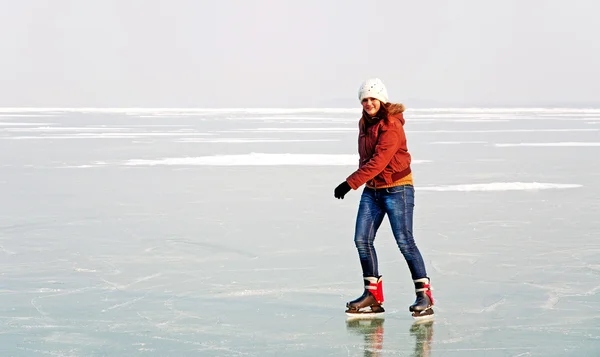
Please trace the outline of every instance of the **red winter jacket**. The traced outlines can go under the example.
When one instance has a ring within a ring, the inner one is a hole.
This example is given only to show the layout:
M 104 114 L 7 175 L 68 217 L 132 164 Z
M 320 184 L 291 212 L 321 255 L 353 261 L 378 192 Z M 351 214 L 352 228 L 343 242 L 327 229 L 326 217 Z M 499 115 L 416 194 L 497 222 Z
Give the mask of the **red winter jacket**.
M 369 127 L 366 126 L 364 117 L 360 119 L 359 126 L 358 151 L 360 160 L 358 169 L 353 173 L 346 180 L 352 189 L 356 190 L 362 185 L 366 183 L 373 187 L 388 185 L 406 176 L 411 173 L 411 156 L 408 151 L 406 137 L 403 126 L 405 122 L 403 115 L 404 106 L 400 104 L 391 104 L 388 108 L 388 115 Z

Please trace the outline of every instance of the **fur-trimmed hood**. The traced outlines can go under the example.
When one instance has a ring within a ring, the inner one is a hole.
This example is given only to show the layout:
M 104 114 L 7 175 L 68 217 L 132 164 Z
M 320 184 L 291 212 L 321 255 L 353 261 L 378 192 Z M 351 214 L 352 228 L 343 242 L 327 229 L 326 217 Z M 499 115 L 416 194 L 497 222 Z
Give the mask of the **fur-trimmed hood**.
M 394 115 L 399 114 L 404 112 L 406 108 L 405 108 L 404 104 L 398 103 L 389 103 L 387 106 L 388 115 Z
M 387 121 L 390 122 L 394 119 L 391 118 L 393 118 L 397 120 L 403 125 L 405 124 L 405 120 L 403 114 L 405 110 L 405 106 L 403 104 L 397 103 L 390 103 L 386 105 L 387 115 Z

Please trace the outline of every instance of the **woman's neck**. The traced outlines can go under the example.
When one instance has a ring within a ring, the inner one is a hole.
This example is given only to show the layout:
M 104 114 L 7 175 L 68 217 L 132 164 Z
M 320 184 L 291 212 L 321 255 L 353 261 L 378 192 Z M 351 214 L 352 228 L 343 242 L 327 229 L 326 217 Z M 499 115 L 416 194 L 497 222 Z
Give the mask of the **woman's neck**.
M 380 119 L 380 117 L 376 116 L 380 113 L 378 113 L 374 116 L 373 117 L 369 115 L 366 113 L 365 112 L 363 116 L 365 124 L 368 127 L 373 125 L 377 123 Z

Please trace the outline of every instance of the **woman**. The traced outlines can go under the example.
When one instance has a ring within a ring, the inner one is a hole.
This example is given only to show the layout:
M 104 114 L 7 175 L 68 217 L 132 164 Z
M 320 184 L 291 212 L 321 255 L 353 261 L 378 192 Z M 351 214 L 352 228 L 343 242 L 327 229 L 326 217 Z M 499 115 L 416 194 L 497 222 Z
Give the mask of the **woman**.
M 414 318 L 421 318 L 433 315 L 433 301 L 430 284 L 422 256 L 414 241 L 412 233 L 414 198 L 414 189 L 410 163 L 412 158 L 408 151 L 405 133 L 403 127 L 405 121 L 403 117 L 404 108 L 402 104 L 388 103 L 387 89 L 379 78 L 365 80 L 359 90 L 359 99 L 363 108 L 362 117 L 359 122 L 359 133 L 358 148 L 360 160 L 358 169 L 335 189 L 334 196 L 341 200 L 352 189 L 356 189 L 365 184 L 361 197 L 357 216 L 354 241 L 358 252 L 364 279 L 364 293 L 358 298 L 347 303 L 346 313 L 351 316 L 368 314 L 375 315 L 385 312 L 382 306 L 384 300 L 381 275 L 379 274 L 377 256 L 373 243 L 378 229 L 387 214 L 397 244 L 407 263 L 415 286 L 416 300 L 409 308 Z

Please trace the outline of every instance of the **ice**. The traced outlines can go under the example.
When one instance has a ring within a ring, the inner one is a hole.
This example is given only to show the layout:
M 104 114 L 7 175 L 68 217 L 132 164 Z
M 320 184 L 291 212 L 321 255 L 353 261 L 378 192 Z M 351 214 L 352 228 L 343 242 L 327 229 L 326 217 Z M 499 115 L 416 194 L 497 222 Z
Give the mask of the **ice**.
M 414 299 L 409 273 L 385 219 L 375 242 L 384 283 L 386 314 L 383 320 L 347 321 L 343 305 L 362 293 L 362 277 L 352 234 L 361 190 L 349 192 L 343 201 L 333 198 L 333 189 L 353 171 L 357 163 L 358 108 L 211 109 L 195 108 L 0 108 L 4 122 L 20 124 L 0 126 L 0 356 L 415 356 L 426 357 L 481 356 L 597 356 L 600 349 L 600 188 L 600 131 L 587 124 L 600 114 L 600 109 L 530 108 L 408 108 L 406 126 L 416 192 L 414 234 L 432 279 L 436 320 L 415 324 L 407 309 Z M 40 117 L 53 114 L 51 127 Z

